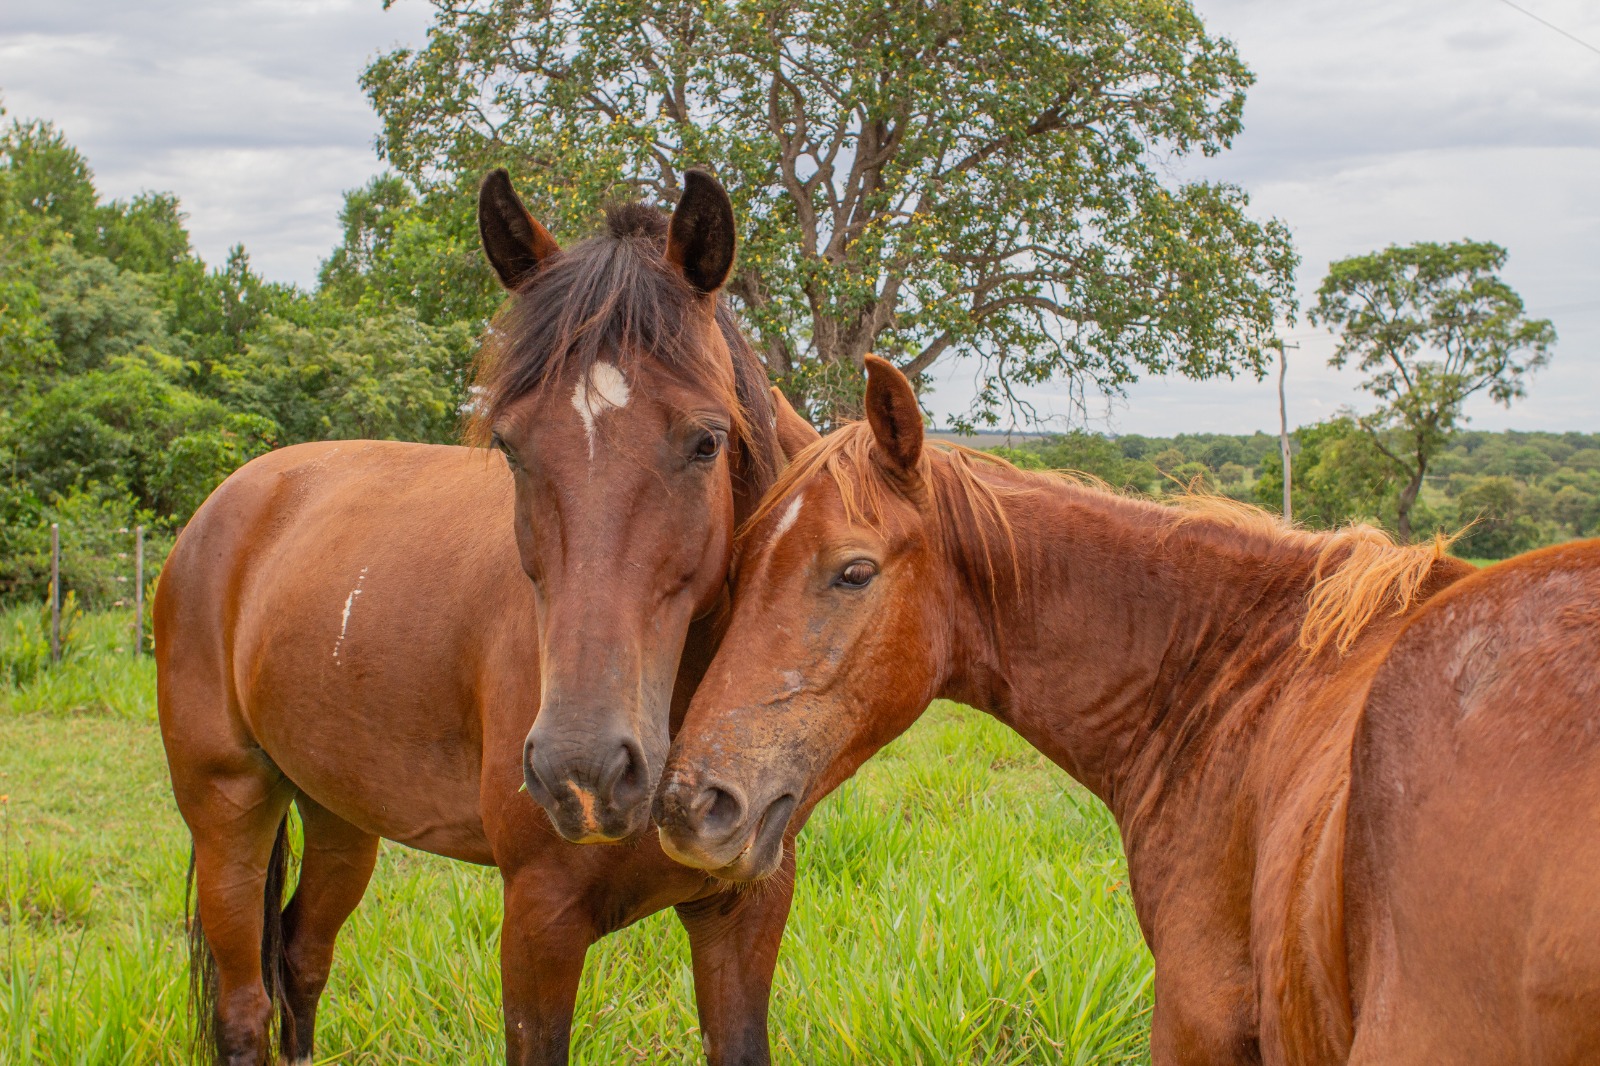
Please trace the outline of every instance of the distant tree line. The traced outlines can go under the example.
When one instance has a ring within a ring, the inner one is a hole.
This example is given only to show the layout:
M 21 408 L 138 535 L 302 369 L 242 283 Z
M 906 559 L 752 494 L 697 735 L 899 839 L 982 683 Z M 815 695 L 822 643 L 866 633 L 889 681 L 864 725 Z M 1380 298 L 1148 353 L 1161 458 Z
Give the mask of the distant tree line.
M 1600 534 L 1600 434 L 1465 430 L 1455 433 L 1435 455 L 1412 508 L 1412 523 L 1419 534 L 1467 529 L 1455 547 L 1458 555 L 1495 560 L 1548 544 Z M 1167 438 L 1127 434 L 1115 436 L 1079 431 L 1032 440 L 993 450 L 1025 469 L 1073 469 L 1098 477 L 1117 489 L 1158 497 L 1191 490 L 1219 493 L 1275 511 L 1282 508 L 1282 465 L 1277 435 L 1182 434 Z M 1360 520 L 1395 529 L 1400 491 L 1409 480 L 1382 454 L 1354 417 L 1344 416 L 1292 431 L 1292 504 L 1297 521 L 1310 528 L 1332 528 Z

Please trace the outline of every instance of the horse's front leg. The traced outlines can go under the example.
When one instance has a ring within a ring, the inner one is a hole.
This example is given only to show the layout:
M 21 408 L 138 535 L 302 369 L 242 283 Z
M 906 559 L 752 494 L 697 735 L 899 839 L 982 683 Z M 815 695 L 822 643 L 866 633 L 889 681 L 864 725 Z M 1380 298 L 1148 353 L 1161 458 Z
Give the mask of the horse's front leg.
M 568 1061 L 571 1024 L 577 991 L 588 947 L 597 937 L 582 891 L 564 883 L 549 865 L 531 864 L 505 876 L 501 957 L 503 1002 L 508 1066 L 564 1066 Z
M 702 1039 L 710 1066 L 767 1066 L 770 1060 L 767 1024 L 770 992 L 781 939 L 793 896 L 795 859 L 792 839 L 787 843 L 783 865 L 767 880 L 741 888 L 728 887 L 675 907 L 689 937 Z

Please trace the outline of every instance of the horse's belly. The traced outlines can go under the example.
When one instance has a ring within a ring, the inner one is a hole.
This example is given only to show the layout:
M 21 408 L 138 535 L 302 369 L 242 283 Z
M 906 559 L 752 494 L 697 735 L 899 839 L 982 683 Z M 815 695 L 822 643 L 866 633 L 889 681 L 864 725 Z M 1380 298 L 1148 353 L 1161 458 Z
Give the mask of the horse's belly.
M 369 686 L 311 688 L 303 686 L 256 700 L 249 713 L 251 727 L 264 751 L 295 786 L 321 805 L 360 829 L 419 849 L 467 861 L 493 863 L 479 808 L 480 752 L 459 707 L 428 700 L 429 693 L 386 691 Z

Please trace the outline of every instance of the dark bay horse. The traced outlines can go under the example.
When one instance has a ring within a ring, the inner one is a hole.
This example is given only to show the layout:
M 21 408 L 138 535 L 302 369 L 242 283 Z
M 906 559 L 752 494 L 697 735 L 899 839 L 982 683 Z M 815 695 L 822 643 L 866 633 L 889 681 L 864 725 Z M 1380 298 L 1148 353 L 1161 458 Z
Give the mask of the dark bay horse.
M 1327 534 L 1292 531 L 1266 514 L 1213 501 L 1167 508 L 1054 477 L 1027 474 L 963 450 L 924 449 L 915 396 L 892 366 L 870 363 L 866 422 L 842 430 L 797 457 L 739 542 L 731 626 L 677 736 L 656 804 L 667 853 L 728 878 L 757 878 L 782 862 L 783 823 L 810 808 L 941 695 L 989 710 L 1097 795 L 1116 816 L 1126 847 L 1133 900 L 1156 966 L 1151 1058 L 1157 1063 L 1566 1064 L 1600 1063 L 1600 543 L 1550 548 L 1481 572 L 1444 555 L 1442 543 L 1399 548 L 1370 528 Z
M 381 838 L 501 870 L 504 882 L 502 969 L 508 1063 L 565 1063 L 574 998 L 587 948 L 597 937 L 673 905 L 689 933 L 705 1049 L 711 1063 L 767 1063 L 766 1003 L 790 893 L 743 893 L 667 859 L 645 827 L 670 734 L 714 648 L 713 611 L 723 599 L 733 532 L 778 472 L 781 432 L 807 441 L 808 427 L 769 394 L 765 373 L 716 294 L 733 262 L 734 224 L 728 197 L 710 176 L 692 171 L 673 215 L 635 204 L 611 211 L 606 231 L 565 251 L 531 218 L 500 170 L 484 181 L 479 213 L 486 254 L 513 297 L 497 320 L 476 381 L 481 424 L 499 451 L 366 441 L 291 446 L 253 461 L 222 484 L 188 524 L 166 564 L 155 605 L 160 720 L 177 802 L 193 836 L 201 1042 L 228 1064 L 311 1060 L 314 1019 L 340 927 L 364 894 Z M 300 811 L 305 839 L 298 887 L 282 907 L 289 804 Z

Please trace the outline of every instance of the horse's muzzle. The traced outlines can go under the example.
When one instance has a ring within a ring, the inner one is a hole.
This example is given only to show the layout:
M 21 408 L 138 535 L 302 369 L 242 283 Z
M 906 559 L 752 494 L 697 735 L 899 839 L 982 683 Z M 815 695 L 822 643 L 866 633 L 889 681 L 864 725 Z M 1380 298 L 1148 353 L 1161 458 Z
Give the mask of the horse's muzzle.
M 788 792 L 766 803 L 752 816 L 752 806 L 742 789 L 730 782 L 703 781 L 682 771 L 670 774 L 657 793 L 654 811 L 664 852 L 675 861 L 713 873 L 728 880 L 755 881 L 773 873 L 782 861 L 784 837 L 798 801 Z
M 555 828 L 566 840 L 576 843 L 613 843 L 644 831 L 649 823 L 652 779 L 640 743 L 630 736 L 588 740 L 580 745 L 567 745 L 540 736 L 537 726 L 529 735 L 524 747 L 523 770 L 527 792 L 546 812 Z

